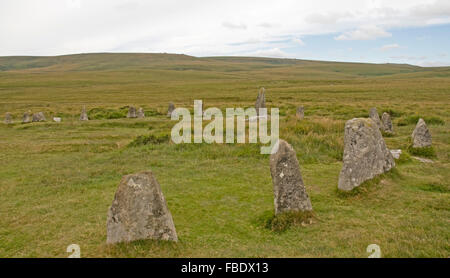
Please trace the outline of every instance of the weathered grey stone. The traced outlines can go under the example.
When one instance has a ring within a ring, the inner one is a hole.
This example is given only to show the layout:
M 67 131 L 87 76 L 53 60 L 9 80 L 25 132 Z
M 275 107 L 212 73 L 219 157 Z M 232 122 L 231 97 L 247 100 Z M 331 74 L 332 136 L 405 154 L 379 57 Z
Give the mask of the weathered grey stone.
M 31 111 L 26 112 L 24 113 L 22 123 L 30 123 L 32 120 Z
M 290 211 L 312 211 L 312 206 L 304 185 L 295 151 L 290 144 L 285 141 L 280 139 L 278 142 L 278 149 L 276 153 L 271 154 L 270 159 L 270 167 L 275 196 L 274 200 L 275 208 L 275 214 Z
M 339 177 L 338 188 L 345 191 L 349 191 L 358 186 L 365 181 L 390 170 L 395 166 L 394 158 L 386 145 L 379 129 L 373 120 L 364 118 L 355 118 L 346 122 L 345 127 L 344 143 L 343 166 Z
M 377 124 L 378 128 L 380 128 L 381 130 L 382 126 L 381 121 L 378 113 L 376 108 L 374 107 L 370 109 L 369 113 L 369 117 Z
M 382 123 L 382 130 L 386 133 L 393 133 L 393 127 L 390 115 L 386 112 L 385 111 L 382 115 L 381 121 Z
M 266 107 L 265 102 L 265 88 L 261 88 L 258 93 L 257 99 L 255 103 L 255 107 L 257 115 L 259 115 L 259 108 L 264 108 Z
M 5 116 L 5 124 L 11 124 L 12 122 L 12 116 L 10 112 L 7 112 Z
M 37 112 L 39 113 L 34 113 L 32 116 L 32 122 L 41 122 L 46 121 L 46 119 L 43 113 L 44 112 Z
M 145 113 L 143 109 L 144 108 L 139 108 L 138 111 L 137 117 L 140 118 L 145 118 Z
M 420 118 L 412 134 L 413 147 L 416 148 L 428 147 L 432 145 L 432 139 L 431 134 L 425 122 L 422 118 Z
M 297 106 L 296 113 L 296 118 L 301 120 L 302 119 L 304 118 L 304 107 L 302 106 L 298 107 Z
M 130 106 L 127 114 L 127 118 L 137 118 L 136 109 L 134 106 Z
M 87 107 L 83 106 L 80 116 L 80 121 L 87 121 L 89 120 L 88 115 L 86 111 L 86 108 Z
M 175 109 L 175 107 L 173 103 L 171 102 L 170 101 L 168 108 L 168 110 L 167 117 L 171 117 L 172 113 Z
M 53 117 L 53 121 L 56 122 L 61 122 L 62 121 L 61 117 Z
M 160 186 L 156 179 L 151 171 L 148 171 L 124 176 L 121 181 L 116 191 L 114 200 L 108 212 L 107 227 L 107 243 L 127 242 L 137 240 L 146 239 L 167 240 L 176 241 L 178 240 L 173 220 Z

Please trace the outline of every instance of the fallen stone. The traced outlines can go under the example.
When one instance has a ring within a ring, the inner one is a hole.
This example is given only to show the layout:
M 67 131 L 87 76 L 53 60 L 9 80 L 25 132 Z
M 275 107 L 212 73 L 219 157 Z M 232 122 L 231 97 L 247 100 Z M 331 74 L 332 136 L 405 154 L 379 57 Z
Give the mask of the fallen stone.
M 338 187 L 340 190 L 349 191 L 358 186 L 365 181 L 373 178 L 378 175 L 386 172 L 395 167 L 394 158 L 386 145 L 379 129 L 374 120 L 363 118 L 355 118 L 346 122 L 345 127 L 344 144 L 343 167 L 340 173 Z
M 134 106 L 130 106 L 127 114 L 127 118 L 137 118 L 136 109 Z
M 168 108 L 168 110 L 167 117 L 171 117 L 172 113 L 175 109 L 175 107 L 173 103 L 171 102 L 170 101 Z
M 275 214 L 291 211 L 312 211 L 312 206 L 304 185 L 295 151 L 290 144 L 285 141 L 280 139 L 276 145 L 278 149 L 276 153 L 271 154 L 270 159 L 270 168 L 274 190 L 274 196 Z
M 414 156 L 411 157 L 423 163 L 434 163 L 434 161 L 430 159 L 423 158 Z
M 139 108 L 138 111 L 137 117 L 140 118 L 145 118 L 145 113 L 143 109 L 144 108 Z
M 422 118 L 420 118 L 412 134 L 413 148 L 431 147 L 432 143 L 432 139 L 431 134 L 425 122 Z
M 376 123 L 379 128 L 382 128 L 382 126 L 380 118 L 376 108 L 374 107 L 370 109 L 369 113 L 369 117 Z
M 385 111 L 382 115 L 381 121 L 382 123 L 382 129 L 385 133 L 389 133 L 392 134 L 393 132 L 393 127 L 390 115 L 386 112 Z
M 297 106 L 296 114 L 296 118 L 301 120 L 302 119 L 304 118 L 304 107 L 302 106 L 298 107 Z
M 135 174 L 127 175 L 123 177 L 116 191 L 114 200 L 108 212 L 107 225 L 107 243 L 129 242 L 137 240 L 148 239 L 177 241 L 178 240 L 173 220 L 160 186 L 158 182 L 151 171 L 146 171 Z
M 53 121 L 57 122 L 61 122 L 63 120 L 59 117 L 53 117 Z
M 402 150 L 401 149 L 397 149 L 395 150 L 390 150 L 391 153 L 394 158 L 395 159 L 399 159 L 402 152 Z
M 43 113 L 44 112 L 37 112 L 39 113 L 34 113 L 32 117 L 32 122 L 41 122 L 46 121 L 46 119 Z

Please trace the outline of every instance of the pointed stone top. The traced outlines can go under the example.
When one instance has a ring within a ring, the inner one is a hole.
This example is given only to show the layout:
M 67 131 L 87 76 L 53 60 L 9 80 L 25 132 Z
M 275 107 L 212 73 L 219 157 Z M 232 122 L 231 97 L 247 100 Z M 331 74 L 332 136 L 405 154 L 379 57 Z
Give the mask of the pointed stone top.
M 412 134 L 413 146 L 415 148 L 417 148 L 428 147 L 432 145 L 432 139 L 431 134 L 425 122 L 422 118 L 420 118 Z

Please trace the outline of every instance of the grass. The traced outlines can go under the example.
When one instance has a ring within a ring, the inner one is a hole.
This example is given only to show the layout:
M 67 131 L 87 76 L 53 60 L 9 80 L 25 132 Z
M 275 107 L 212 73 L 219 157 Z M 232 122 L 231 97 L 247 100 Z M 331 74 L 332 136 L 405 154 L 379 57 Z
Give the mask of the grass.
M 82 257 L 367 257 L 366 248 L 371 243 L 379 244 L 384 257 L 448 257 L 450 223 L 449 189 L 450 135 L 450 68 L 423 68 L 404 65 L 379 65 L 236 57 L 201 58 L 163 54 L 93 54 L 56 57 L 0 57 L 0 116 L 10 111 L 16 123 L 10 125 L 0 124 L 0 257 L 67 257 L 66 248 L 71 243 L 80 244 Z M 290 216 L 273 218 L 273 192 L 268 155 L 261 155 L 257 144 L 174 144 L 165 138 L 175 123 L 165 116 L 170 100 L 178 107 L 193 108 L 193 99 L 202 99 L 205 107 L 253 107 L 259 86 L 265 86 L 267 107 L 280 107 L 280 136 L 292 144 L 296 151 L 305 185 L 314 210 L 314 223 L 303 225 Z M 110 246 L 106 244 L 106 217 L 121 176 L 151 169 L 160 183 L 176 226 L 179 242 L 173 243 L 148 240 Z M 342 164 L 344 127 L 346 120 L 356 117 L 367 117 L 371 106 L 391 114 L 395 128 L 394 136 L 384 138 L 389 148 L 404 150 L 394 171 L 378 177 L 359 188 L 357 194 L 342 196 L 337 190 L 337 183 Z M 408 147 L 418 114 L 425 119 L 433 137 L 434 163 L 423 163 L 410 158 Z M 57 114 L 64 119 L 61 123 L 51 122 L 20 124 L 21 116 L 27 110 L 44 111 L 48 120 Z M 126 119 L 127 106 L 143 107 L 147 117 L 143 119 Z M 84 104 L 93 120 L 79 122 L 79 114 Z M 295 107 L 305 106 L 305 120 L 295 119 Z M 270 229 L 264 223 L 274 224 Z

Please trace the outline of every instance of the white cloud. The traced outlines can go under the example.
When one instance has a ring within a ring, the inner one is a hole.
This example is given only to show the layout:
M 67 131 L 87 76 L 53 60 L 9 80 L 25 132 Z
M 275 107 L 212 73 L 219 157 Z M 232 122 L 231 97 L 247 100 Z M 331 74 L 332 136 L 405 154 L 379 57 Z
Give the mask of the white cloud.
M 293 41 L 294 42 L 297 44 L 301 46 L 305 46 L 306 45 L 302 39 L 298 38 L 294 38 Z
M 243 23 L 237 24 L 229 22 L 223 22 L 222 25 L 223 26 L 230 29 L 247 29 L 247 26 L 244 24 Z
M 382 51 L 386 51 L 398 48 L 401 47 L 396 43 L 392 44 L 383 45 L 380 49 Z
M 380 38 L 390 37 L 393 35 L 392 34 L 388 32 L 377 26 L 372 25 L 374 26 L 362 26 L 355 30 L 346 32 L 334 38 L 337 40 L 374 40 Z
M 285 52 L 281 50 L 278 48 L 274 48 L 270 49 L 267 49 L 250 52 L 242 56 L 249 56 L 262 57 L 281 58 L 286 58 L 290 56 Z

